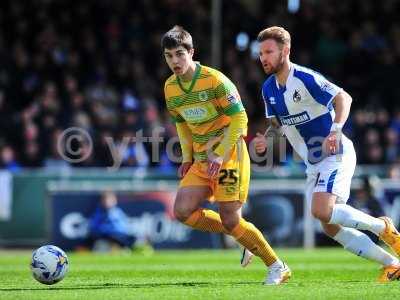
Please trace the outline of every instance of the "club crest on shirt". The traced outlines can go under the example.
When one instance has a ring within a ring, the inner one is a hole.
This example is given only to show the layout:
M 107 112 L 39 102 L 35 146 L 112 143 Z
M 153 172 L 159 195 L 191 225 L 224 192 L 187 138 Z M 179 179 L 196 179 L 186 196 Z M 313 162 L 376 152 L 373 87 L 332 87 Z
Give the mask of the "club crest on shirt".
M 208 99 L 208 95 L 206 91 L 201 91 L 198 96 L 200 101 L 207 101 Z
M 293 101 L 296 103 L 300 101 L 301 101 L 301 96 L 298 90 L 295 90 L 293 96 Z

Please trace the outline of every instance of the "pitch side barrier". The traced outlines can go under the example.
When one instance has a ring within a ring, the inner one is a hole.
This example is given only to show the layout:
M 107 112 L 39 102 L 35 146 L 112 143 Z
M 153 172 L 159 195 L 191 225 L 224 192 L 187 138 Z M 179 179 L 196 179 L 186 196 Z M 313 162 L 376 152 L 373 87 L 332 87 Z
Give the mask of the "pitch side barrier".
M 76 249 L 86 245 L 88 230 L 88 220 L 99 200 L 102 192 L 111 190 L 116 193 L 120 206 L 129 217 L 129 227 L 132 235 L 150 240 L 156 248 L 221 248 L 221 238 L 217 235 L 193 231 L 188 227 L 181 224 L 174 219 L 172 209 L 178 183 L 176 179 L 141 178 L 128 173 L 123 173 L 111 175 L 87 172 L 65 176 L 46 174 L 19 174 L 13 176 L 12 199 L 8 220 L 0 220 L 0 244 L 4 246 L 30 246 L 46 243 L 54 243 L 65 249 Z M 310 204 L 305 200 L 304 193 L 305 179 L 272 179 L 254 178 L 251 182 L 249 198 L 243 210 L 244 216 L 260 228 L 274 246 L 311 248 L 319 244 L 320 226 L 310 215 Z M 382 178 L 376 185 L 376 192 L 387 215 L 391 216 L 397 225 L 400 221 L 400 183 Z M 353 190 L 358 188 L 360 183 L 356 178 L 351 186 Z M 209 208 L 216 209 L 216 206 L 211 204 Z

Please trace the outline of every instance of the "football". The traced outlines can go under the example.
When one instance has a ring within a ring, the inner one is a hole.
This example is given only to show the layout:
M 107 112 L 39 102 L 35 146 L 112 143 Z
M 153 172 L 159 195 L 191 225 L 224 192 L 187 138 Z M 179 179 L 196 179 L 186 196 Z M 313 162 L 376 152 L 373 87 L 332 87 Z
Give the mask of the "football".
M 63 250 L 53 245 L 45 245 L 35 250 L 32 254 L 31 266 L 32 275 L 38 282 L 49 285 L 55 284 L 63 279 L 67 273 L 69 264 L 67 255 Z

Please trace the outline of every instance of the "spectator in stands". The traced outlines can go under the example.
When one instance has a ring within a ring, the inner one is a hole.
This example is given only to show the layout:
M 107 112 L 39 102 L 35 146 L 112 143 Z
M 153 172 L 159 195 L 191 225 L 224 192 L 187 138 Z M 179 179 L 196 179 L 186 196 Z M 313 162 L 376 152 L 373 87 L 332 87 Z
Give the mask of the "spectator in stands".
M 140 141 L 143 137 L 143 132 L 141 131 L 133 132 L 128 130 L 122 131 L 121 144 L 117 145 L 119 149 L 121 149 L 122 166 L 128 167 L 141 168 L 143 169 L 149 165 L 150 159 L 146 151 L 145 145 L 144 141 Z M 127 143 L 124 146 L 123 143 Z
M 389 167 L 388 174 L 387 174 L 389 179 L 396 180 L 400 180 L 400 163 L 395 163 L 397 164 L 393 164 Z
M 386 162 L 391 163 L 395 162 L 400 156 L 400 154 L 399 141 L 400 141 L 398 132 L 396 131 L 392 128 L 388 128 L 384 130 L 385 138 L 385 156 Z
M 102 136 L 102 130 L 111 130 L 116 137 L 124 130 L 151 132 L 155 126 L 170 127 L 169 118 L 164 118 L 163 92 L 158 83 L 167 78 L 168 70 L 158 52 L 158 42 L 164 29 L 178 22 L 191 29 L 198 43 L 199 60 L 204 64 L 211 63 L 212 55 L 208 49 L 211 19 L 211 1 L 176 1 L 83 1 L 73 5 L 67 0 L 35 1 L 24 6 L 19 1 L 6 1 L 1 5 L 0 24 L 0 136 L 4 144 L 10 145 L 21 166 L 44 166 L 52 156 L 52 132 L 57 128 L 63 130 L 71 126 L 82 126 L 94 136 Z M 389 163 L 399 158 L 400 140 L 395 146 L 392 133 L 384 133 L 389 126 L 400 136 L 400 110 L 392 107 L 400 93 L 400 85 L 395 84 L 400 58 L 400 31 L 395 12 L 400 8 L 397 1 L 380 2 L 365 0 L 361 7 L 358 1 L 301 1 L 300 10 L 292 14 L 287 11 L 285 2 L 276 0 L 266 1 L 233 1 L 223 2 L 222 41 L 221 70 L 231 78 L 239 89 L 250 120 L 249 128 L 263 118 L 263 111 L 254 108 L 254 99 L 261 99 L 257 89 L 265 78 L 261 68 L 255 68 L 254 48 L 251 43 L 253 37 L 249 36 L 248 45 L 241 50 L 236 49 L 235 42 L 238 32 L 258 32 L 257 24 L 272 23 L 284 25 L 297 37 L 293 42 L 298 50 L 293 54 L 300 63 L 327 74 L 353 95 L 353 120 L 352 134 L 359 162 L 364 164 Z M 367 152 L 365 132 L 371 129 L 378 130 L 379 143 L 370 144 L 372 149 Z M 33 123 L 37 128 L 37 137 L 29 142 L 21 140 L 28 123 Z M 103 166 L 108 164 L 96 153 L 95 161 L 80 166 Z M 131 110 L 135 110 L 141 118 L 136 122 L 125 122 L 134 119 Z M 145 144 L 146 155 L 151 156 L 151 147 Z M 148 167 L 160 167 L 159 163 L 152 162 Z
M 43 166 L 48 169 L 56 170 L 58 171 L 67 170 L 71 167 L 69 163 L 66 159 L 60 155 L 62 155 L 61 150 L 58 146 L 58 140 L 61 138 L 62 132 L 61 128 L 55 128 L 49 135 L 49 149 L 50 147 L 48 154 L 43 163 Z
M 399 108 L 395 111 L 394 116 L 391 122 L 390 127 L 395 130 L 398 134 L 399 136 L 400 134 L 400 110 Z M 400 48 L 399 51 L 400 53 Z M 400 144 L 400 141 L 399 142 Z
M 18 171 L 22 168 L 21 167 L 20 163 L 16 160 L 15 153 L 14 149 L 9 145 L 5 145 L 0 148 L 0 167 L 1 169 L 5 169 L 13 172 Z

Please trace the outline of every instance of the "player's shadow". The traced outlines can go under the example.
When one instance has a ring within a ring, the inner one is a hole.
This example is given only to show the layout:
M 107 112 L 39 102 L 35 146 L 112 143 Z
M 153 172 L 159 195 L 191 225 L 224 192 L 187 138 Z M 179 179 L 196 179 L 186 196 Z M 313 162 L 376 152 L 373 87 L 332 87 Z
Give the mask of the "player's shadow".
M 235 285 L 250 285 L 255 284 L 260 285 L 260 282 L 232 282 L 228 283 L 208 282 L 178 282 L 174 283 L 138 283 L 126 284 L 110 283 L 90 285 L 70 286 L 59 286 L 61 287 L 53 286 L 33 288 L 0 288 L 0 292 L 25 291 L 46 290 L 50 291 L 53 290 L 57 291 L 64 290 L 95 290 L 117 288 L 131 288 L 135 289 L 140 288 L 154 288 L 171 287 L 175 286 L 180 287 L 203 287 L 212 286 Z

